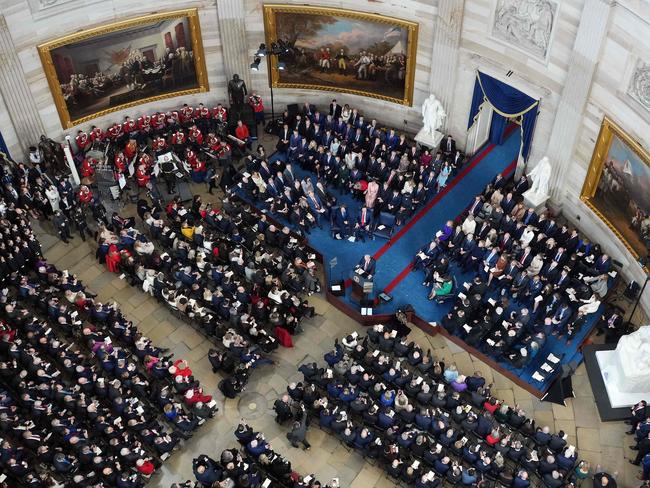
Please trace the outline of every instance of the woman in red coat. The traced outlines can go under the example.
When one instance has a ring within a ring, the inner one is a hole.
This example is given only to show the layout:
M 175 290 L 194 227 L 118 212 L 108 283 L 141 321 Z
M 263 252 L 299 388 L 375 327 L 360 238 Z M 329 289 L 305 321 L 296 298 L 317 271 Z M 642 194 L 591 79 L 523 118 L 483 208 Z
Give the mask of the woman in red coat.
M 121 259 L 121 255 L 120 252 L 115 244 L 112 244 L 109 248 L 109 250 L 105 258 L 108 271 L 116 273 L 119 272 L 119 267 Z

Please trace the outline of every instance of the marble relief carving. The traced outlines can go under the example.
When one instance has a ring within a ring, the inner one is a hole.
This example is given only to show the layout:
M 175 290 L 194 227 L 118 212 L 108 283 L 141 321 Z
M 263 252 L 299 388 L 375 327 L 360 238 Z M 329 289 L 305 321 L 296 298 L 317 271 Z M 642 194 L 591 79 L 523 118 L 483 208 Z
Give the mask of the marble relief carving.
M 554 24 L 557 17 L 558 2 L 551 0 L 497 0 L 493 19 L 491 36 L 498 40 L 543 60 L 547 60 L 552 37 Z
M 650 63 L 647 63 L 640 59 L 639 59 L 635 67 L 631 77 L 627 92 L 629 96 L 642 105 L 646 109 L 650 112 Z

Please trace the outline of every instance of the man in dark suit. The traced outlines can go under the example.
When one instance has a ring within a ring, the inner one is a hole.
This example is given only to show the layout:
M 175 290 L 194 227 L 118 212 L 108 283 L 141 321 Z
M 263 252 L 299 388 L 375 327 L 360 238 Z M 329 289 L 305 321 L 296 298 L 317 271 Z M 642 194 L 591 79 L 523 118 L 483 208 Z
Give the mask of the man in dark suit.
M 456 145 L 455 141 L 450 134 L 441 142 L 440 146 L 440 150 L 446 155 L 450 155 L 455 153 L 456 151 Z
M 517 262 L 519 263 L 519 267 L 523 269 L 527 268 L 530 264 L 534 256 L 534 254 L 529 245 L 527 247 L 520 251 L 516 257 Z
M 357 268 L 361 269 L 369 275 L 374 275 L 375 271 L 376 261 L 371 255 L 367 254 L 358 262 Z
M 340 230 L 341 235 L 344 239 L 350 236 L 352 232 L 351 218 L 352 218 L 345 205 L 341 204 L 339 208 L 335 212 L 333 218 L 335 224 Z
M 291 136 L 291 132 L 289 128 L 288 124 L 284 124 L 283 129 L 280 131 L 279 138 L 276 148 L 278 152 L 287 152 L 289 148 L 289 143 Z
M 283 176 L 286 183 L 286 186 L 293 186 L 293 184 L 295 180 L 295 178 L 292 167 L 290 163 L 287 163 L 283 172 Z
M 365 242 L 365 236 L 368 235 L 373 240 L 373 234 L 372 230 L 373 222 L 373 212 L 364 205 L 359 211 L 359 212 L 355 226 L 355 235 L 356 239 L 360 239 Z
M 342 110 L 342 106 L 338 105 L 336 99 L 333 99 L 332 102 L 329 107 L 329 113 L 332 117 L 334 120 L 338 120 L 341 115 Z
M 525 212 L 521 220 L 526 225 L 531 225 L 535 226 L 537 223 L 539 218 L 537 213 L 532 208 L 528 208 Z
M 484 203 L 482 195 L 477 195 L 472 203 L 469 207 L 469 213 L 470 213 L 476 217 L 477 216 L 481 213 L 482 209 L 483 209 Z
M 501 206 L 505 214 L 510 214 L 516 203 L 512 193 L 510 191 L 503 199 L 501 202 Z

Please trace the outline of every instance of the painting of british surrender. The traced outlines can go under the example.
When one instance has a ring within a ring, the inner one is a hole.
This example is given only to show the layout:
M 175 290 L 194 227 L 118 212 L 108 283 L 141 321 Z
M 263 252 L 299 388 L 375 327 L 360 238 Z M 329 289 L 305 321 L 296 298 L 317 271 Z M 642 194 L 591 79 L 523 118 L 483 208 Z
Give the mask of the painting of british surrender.
M 412 105 L 413 84 L 418 30 L 418 24 L 390 17 L 339 9 L 299 6 L 275 5 L 265 5 L 264 10 L 267 49 L 275 42 L 281 43 L 284 51 L 274 62 L 270 80 L 275 87 L 316 89 L 364 95 L 407 105 Z M 282 70 L 277 69 L 277 62 L 285 63 L 286 68 Z
M 44 44 L 38 47 L 50 88 L 56 103 L 63 127 L 67 128 L 109 112 L 118 110 L 134 105 L 169 97 L 207 91 L 208 86 L 197 9 L 190 9 L 151 15 L 119 22 L 79 32 Z
M 641 145 L 610 120 L 605 117 L 582 192 L 582 198 L 610 227 L 637 258 L 647 256 L 650 248 L 650 156 Z

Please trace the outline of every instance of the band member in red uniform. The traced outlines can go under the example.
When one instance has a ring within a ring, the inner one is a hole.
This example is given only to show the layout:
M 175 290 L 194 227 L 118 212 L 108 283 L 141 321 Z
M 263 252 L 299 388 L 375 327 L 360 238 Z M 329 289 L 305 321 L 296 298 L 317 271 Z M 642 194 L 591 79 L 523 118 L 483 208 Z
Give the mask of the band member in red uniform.
M 180 124 L 180 115 L 179 111 L 175 110 L 173 110 L 167 113 L 167 124 L 171 127 L 175 127 Z
M 167 146 L 167 144 L 165 140 L 162 136 L 156 136 L 152 142 L 152 147 L 155 153 L 156 152 L 161 152 L 165 150 Z
M 203 136 L 200 129 L 195 125 L 193 125 L 189 130 L 188 138 L 190 142 L 196 145 L 201 146 L 203 143 Z
M 137 152 L 137 143 L 135 139 L 130 139 L 127 143 L 124 148 L 124 156 L 128 159 L 126 160 L 131 161 L 135 156 Z
M 195 112 L 195 123 L 203 132 L 207 132 L 210 128 L 211 120 L 211 116 L 209 108 L 205 107 L 203 103 L 200 103 Z
M 115 156 L 114 160 L 114 164 L 115 168 L 118 173 L 125 173 L 127 168 L 128 164 L 127 160 L 123 152 L 119 151 Z
M 82 163 L 80 170 L 81 177 L 84 184 L 92 184 L 93 176 L 95 172 L 94 166 L 97 162 L 91 158 L 85 158 Z
M 192 180 L 196 183 L 200 183 L 204 181 L 205 177 L 206 170 L 206 166 L 204 162 L 199 159 L 197 155 L 193 150 L 188 147 L 186 150 L 186 161 L 190 166 L 192 170 Z
M 79 153 L 84 154 L 90 147 L 92 143 L 89 136 L 83 131 L 79 130 L 75 138 L 75 142 Z
M 192 149 L 188 147 L 185 151 L 185 158 L 188 164 L 193 168 L 197 163 L 197 155 Z
M 137 121 L 137 125 L 138 129 L 141 134 L 147 135 L 150 133 L 151 129 L 151 117 L 147 115 L 143 115 L 145 116 L 140 116 Z
M 265 118 L 263 101 L 261 97 L 254 90 L 249 98 L 249 104 L 253 109 L 255 114 L 255 118 L 256 124 L 263 124 Z
M 220 141 L 220 146 L 217 152 L 217 156 L 220 164 L 223 168 L 224 167 L 231 162 L 232 154 L 232 150 L 230 146 L 225 140 Z
M 166 115 L 161 112 L 157 112 L 152 118 L 151 123 L 155 134 L 159 134 L 163 132 L 165 128 L 166 124 Z
M 90 135 L 91 142 L 94 144 L 96 142 L 100 142 L 103 140 L 104 134 L 103 134 L 101 129 L 93 125 L 91 128 Z
M 79 202 L 83 205 L 87 205 L 92 201 L 93 197 L 93 195 L 91 191 L 88 186 L 84 185 L 81 185 L 80 188 L 78 196 L 79 200 Z
M 172 135 L 171 143 L 175 151 L 179 157 L 183 155 L 184 149 L 185 147 L 186 137 L 183 131 L 179 129 Z
M 212 152 L 216 154 L 220 147 L 220 139 L 213 133 L 209 133 L 207 136 L 206 140 L 206 144 Z
M 128 134 L 130 135 L 131 133 L 136 131 L 137 129 L 136 123 L 128 116 L 126 116 L 124 121 L 122 125 L 122 129 L 124 134 Z
M 143 153 L 138 160 L 139 167 L 140 166 L 144 166 L 147 171 L 153 164 L 153 160 L 151 156 L 147 153 Z
M 135 176 L 138 187 L 142 188 L 146 187 L 147 184 L 150 180 L 150 176 L 147 172 L 147 169 L 145 165 L 140 165 L 136 171 Z
M 220 103 L 213 109 L 213 119 L 217 122 L 223 123 L 227 123 L 228 117 L 227 109 Z
M 108 136 L 112 141 L 116 141 L 122 134 L 122 126 L 119 124 L 115 123 L 110 127 L 107 129 Z
M 180 120 L 182 124 L 187 125 L 192 123 L 194 119 L 194 109 L 187 104 L 184 104 L 180 111 L 180 116 L 181 114 Z
M 237 125 L 235 132 L 236 137 L 244 142 L 244 144 L 239 144 L 239 148 L 244 151 L 244 147 L 251 149 L 251 144 L 250 133 L 248 127 L 244 124 L 242 120 L 238 120 Z

